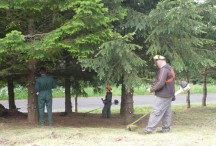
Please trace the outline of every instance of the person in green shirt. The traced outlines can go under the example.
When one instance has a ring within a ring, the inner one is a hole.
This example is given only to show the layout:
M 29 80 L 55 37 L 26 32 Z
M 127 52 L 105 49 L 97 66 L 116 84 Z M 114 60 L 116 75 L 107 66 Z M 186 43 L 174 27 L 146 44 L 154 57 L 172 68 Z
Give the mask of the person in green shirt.
M 44 111 L 46 105 L 48 116 L 48 120 L 50 127 L 53 123 L 52 116 L 52 89 L 56 87 L 55 81 L 54 81 L 53 77 L 46 75 L 46 69 L 45 67 L 41 67 L 39 70 L 39 72 L 41 76 L 36 79 L 36 81 L 35 85 L 36 93 L 38 96 L 38 101 L 39 119 L 39 124 L 42 126 L 44 126 Z

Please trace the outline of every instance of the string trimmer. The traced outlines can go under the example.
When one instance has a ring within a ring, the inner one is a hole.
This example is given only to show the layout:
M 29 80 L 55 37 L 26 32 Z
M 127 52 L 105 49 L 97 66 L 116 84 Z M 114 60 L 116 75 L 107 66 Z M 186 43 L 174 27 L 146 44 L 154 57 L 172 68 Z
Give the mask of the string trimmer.
M 185 81 L 181 81 L 180 85 L 180 89 L 179 90 L 175 92 L 175 96 L 183 92 L 186 92 L 190 90 L 191 88 L 190 84 L 189 83 Z
M 190 84 L 187 83 L 189 82 L 183 81 L 180 83 L 180 89 L 179 90 L 175 92 L 175 96 L 183 92 L 185 92 L 189 91 L 191 87 Z M 126 126 L 126 129 L 130 131 L 133 131 L 137 129 L 138 128 L 137 125 L 134 125 L 146 116 L 149 114 L 146 114 L 142 116 L 132 123 Z
M 84 113 L 84 116 L 87 116 L 85 115 L 91 112 L 95 111 L 104 107 L 105 106 L 102 106 L 97 108 Z M 119 102 L 116 98 L 112 104 L 117 105 L 118 105 Z
M 146 114 L 142 116 L 132 123 L 128 125 L 127 125 L 126 129 L 130 131 L 133 131 L 137 129 L 138 128 L 137 125 L 134 125 L 141 120 L 143 118 L 149 114 Z

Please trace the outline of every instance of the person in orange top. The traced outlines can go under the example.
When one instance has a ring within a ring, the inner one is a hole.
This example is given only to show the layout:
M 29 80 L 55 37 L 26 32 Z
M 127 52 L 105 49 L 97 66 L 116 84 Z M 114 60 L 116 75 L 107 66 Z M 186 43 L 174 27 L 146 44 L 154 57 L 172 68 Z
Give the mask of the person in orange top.
M 101 98 L 102 102 L 103 100 L 104 106 L 102 110 L 102 118 L 110 118 L 111 114 L 111 110 L 112 100 L 112 91 L 111 93 L 112 87 L 111 86 L 107 86 L 106 88 L 107 90 L 106 94 L 105 99 Z

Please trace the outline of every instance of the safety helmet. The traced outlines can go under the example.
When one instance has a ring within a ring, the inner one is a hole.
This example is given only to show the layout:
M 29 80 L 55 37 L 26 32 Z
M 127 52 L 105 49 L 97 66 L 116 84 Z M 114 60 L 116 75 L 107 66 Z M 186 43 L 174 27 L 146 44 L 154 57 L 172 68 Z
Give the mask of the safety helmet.
M 112 91 L 112 87 L 111 86 L 107 86 L 106 89 L 110 91 L 111 89 Z
M 166 60 L 166 58 L 164 56 L 160 55 L 155 55 L 153 59 L 156 60 Z

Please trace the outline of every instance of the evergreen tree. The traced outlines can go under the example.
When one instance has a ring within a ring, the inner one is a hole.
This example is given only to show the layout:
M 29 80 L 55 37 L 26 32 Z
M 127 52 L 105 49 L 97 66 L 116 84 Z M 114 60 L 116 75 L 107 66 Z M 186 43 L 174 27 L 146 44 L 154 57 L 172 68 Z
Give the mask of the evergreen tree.
M 29 95 L 28 99 L 29 111 L 28 115 L 30 121 L 37 121 L 35 117 L 37 109 L 37 102 L 34 90 L 34 82 L 37 63 L 51 60 L 56 61 L 61 54 L 65 49 L 74 59 L 86 57 L 93 52 L 100 45 L 111 38 L 112 26 L 112 22 L 116 19 L 109 16 L 108 13 L 108 9 L 104 7 L 103 2 L 96 0 L 78 0 L 72 1 L 68 0 L 60 1 L 53 0 L 47 1 L 40 1 L 22 0 L 10 2 L 6 0 L 0 2 L 0 8 L 10 11 L 10 10 L 15 10 L 23 12 L 18 14 L 24 15 L 25 29 L 20 29 L 23 38 L 27 38 L 25 40 L 21 40 L 19 45 L 11 43 L 16 46 L 13 48 L 18 50 L 22 55 L 17 59 L 24 59 L 27 63 L 29 76 L 28 80 L 29 84 Z M 1 39 L 1 45 L 4 44 L 6 39 Z M 13 36 L 13 32 L 8 34 Z M 5 47 L 1 49 L 6 50 Z M 51 18 L 46 16 L 50 16 L 51 13 Z M 47 21 L 46 17 L 49 19 Z M 43 15 L 43 17 L 39 16 Z
M 99 78 L 104 80 L 106 85 L 111 85 L 114 83 L 122 83 L 122 92 L 121 109 L 121 113 L 124 117 L 125 119 L 125 123 L 127 123 L 131 122 L 133 113 L 133 88 L 142 84 L 142 80 L 139 78 L 139 74 L 143 67 L 145 63 L 134 51 L 137 49 L 141 49 L 141 47 L 137 45 L 130 43 L 133 38 L 133 34 L 129 34 L 123 37 L 119 34 L 118 33 L 114 33 L 113 35 L 113 39 L 101 45 L 100 50 L 95 56 L 95 57 L 90 59 L 82 60 L 82 66 L 85 68 L 90 68 L 97 72 L 99 77 Z

